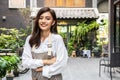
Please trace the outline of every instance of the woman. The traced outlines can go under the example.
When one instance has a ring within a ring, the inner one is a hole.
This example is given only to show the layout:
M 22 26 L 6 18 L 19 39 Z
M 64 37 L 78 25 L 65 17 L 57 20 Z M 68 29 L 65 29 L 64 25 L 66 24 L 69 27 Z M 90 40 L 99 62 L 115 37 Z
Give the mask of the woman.
M 58 33 L 57 35 L 57 21 L 55 11 L 47 7 L 42 7 L 37 14 L 35 21 L 35 23 L 32 34 L 28 36 L 26 40 L 22 57 L 22 65 L 27 68 L 30 68 L 32 71 L 32 76 L 33 80 L 62 80 L 62 76 L 61 73 L 67 63 L 68 55 L 67 51 L 62 38 Z

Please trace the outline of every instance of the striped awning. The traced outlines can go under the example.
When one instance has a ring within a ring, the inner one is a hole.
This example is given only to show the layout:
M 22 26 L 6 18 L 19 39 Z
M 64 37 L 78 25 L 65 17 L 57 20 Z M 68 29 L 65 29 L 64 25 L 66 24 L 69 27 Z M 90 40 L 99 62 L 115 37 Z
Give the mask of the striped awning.
M 98 9 L 96 8 L 51 8 L 55 10 L 57 18 L 60 19 L 74 19 L 87 18 L 98 18 L 99 16 Z M 31 11 L 31 17 L 34 18 L 35 18 L 35 17 L 37 13 L 40 8 L 33 8 Z

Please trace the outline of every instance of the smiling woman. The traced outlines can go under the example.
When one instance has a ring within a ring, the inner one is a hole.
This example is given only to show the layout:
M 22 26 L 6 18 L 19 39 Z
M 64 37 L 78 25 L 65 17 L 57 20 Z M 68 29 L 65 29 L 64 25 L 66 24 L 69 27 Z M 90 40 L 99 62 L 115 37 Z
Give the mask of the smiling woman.
M 54 25 L 55 21 L 53 20 L 52 16 L 49 12 L 45 12 L 45 13 L 41 15 L 38 22 L 39 22 L 39 25 L 40 29 L 46 31 L 50 29 L 51 25 Z
M 62 73 L 64 69 L 65 65 L 66 67 L 68 57 L 68 53 L 63 41 L 63 38 L 58 34 L 57 33 L 57 20 L 56 15 L 54 11 L 48 7 L 44 7 L 39 10 L 35 20 L 35 23 L 32 34 L 27 37 L 24 47 L 22 58 L 22 63 L 25 68 L 30 68 L 32 72 L 32 76 L 31 80 L 62 80 Z

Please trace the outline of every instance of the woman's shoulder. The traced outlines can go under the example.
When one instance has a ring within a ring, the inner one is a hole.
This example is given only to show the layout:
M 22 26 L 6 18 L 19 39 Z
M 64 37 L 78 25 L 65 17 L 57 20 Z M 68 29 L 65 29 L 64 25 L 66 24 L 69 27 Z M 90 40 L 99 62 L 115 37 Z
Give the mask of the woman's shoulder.
M 53 32 L 53 39 L 62 39 L 62 36 L 59 34 L 54 34 Z
M 60 43 L 63 42 L 63 39 L 61 35 L 59 34 L 53 34 L 52 37 L 52 41 L 57 43 L 60 42 Z
M 32 35 L 28 35 L 26 38 L 26 40 L 30 40 L 31 36 Z

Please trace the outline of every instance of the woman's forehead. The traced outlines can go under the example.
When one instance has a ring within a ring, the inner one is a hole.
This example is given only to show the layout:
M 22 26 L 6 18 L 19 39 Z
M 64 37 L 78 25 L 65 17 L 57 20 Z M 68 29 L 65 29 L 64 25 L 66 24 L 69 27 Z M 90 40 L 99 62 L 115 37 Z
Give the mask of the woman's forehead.
M 41 16 L 52 16 L 50 12 L 45 12 L 40 15 Z

